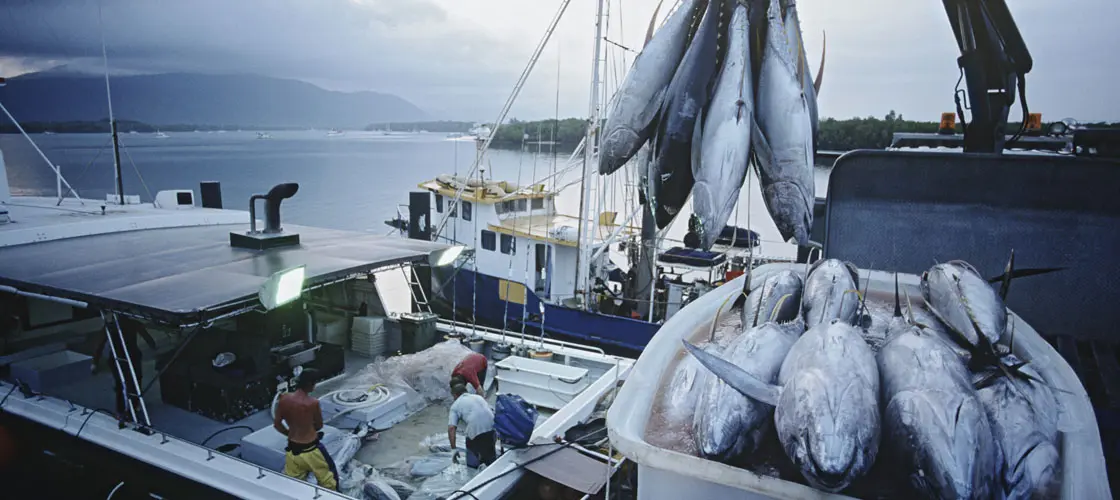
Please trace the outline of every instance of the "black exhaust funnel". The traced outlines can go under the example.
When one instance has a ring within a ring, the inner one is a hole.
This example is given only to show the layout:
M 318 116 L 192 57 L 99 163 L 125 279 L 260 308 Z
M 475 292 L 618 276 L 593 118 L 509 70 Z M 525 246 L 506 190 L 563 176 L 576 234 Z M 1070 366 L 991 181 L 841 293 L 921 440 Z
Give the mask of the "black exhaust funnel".
M 298 191 L 299 185 L 295 183 L 285 183 L 274 186 L 267 194 L 250 196 L 250 231 L 246 233 L 230 232 L 230 246 L 258 250 L 299 244 L 299 235 L 295 233 L 284 233 L 281 223 L 280 208 L 282 201 L 295 195 Z M 265 228 L 258 233 L 256 226 L 256 200 L 265 200 Z

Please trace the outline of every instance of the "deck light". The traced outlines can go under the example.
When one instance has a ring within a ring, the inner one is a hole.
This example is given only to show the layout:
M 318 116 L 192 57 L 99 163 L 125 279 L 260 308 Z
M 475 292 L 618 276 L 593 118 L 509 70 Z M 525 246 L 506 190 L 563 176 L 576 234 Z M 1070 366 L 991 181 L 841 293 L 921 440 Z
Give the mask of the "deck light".
M 305 266 L 299 266 L 274 273 L 261 287 L 259 291 L 259 298 L 266 310 L 271 310 L 295 300 L 301 295 L 305 276 Z

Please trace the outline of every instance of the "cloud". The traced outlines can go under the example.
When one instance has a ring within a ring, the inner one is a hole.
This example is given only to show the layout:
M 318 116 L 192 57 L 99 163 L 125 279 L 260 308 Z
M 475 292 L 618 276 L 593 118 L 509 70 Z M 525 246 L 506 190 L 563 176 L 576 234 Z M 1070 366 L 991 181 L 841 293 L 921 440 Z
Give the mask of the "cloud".
M 245 72 L 300 79 L 336 90 L 376 90 L 397 94 L 439 117 L 481 120 L 494 119 L 560 4 L 558 0 L 235 0 L 102 0 L 104 35 L 114 72 L 204 71 L 216 73 Z M 822 115 L 840 117 L 883 115 L 892 108 L 910 118 L 936 119 L 940 112 L 952 110 L 959 53 L 941 1 L 862 0 L 857 2 L 799 0 L 798 5 L 810 64 L 819 62 L 822 30 L 828 31 L 828 59 L 820 104 Z M 1027 82 L 1031 108 L 1049 118 L 1072 116 L 1083 120 L 1120 119 L 1120 107 L 1111 96 L 1112 83 L 1120 72 L 1116 57 L 1104 48 L 1120 44 L 1120 33 L 1112 28 L 1106 0 L 1081 0 L 1076 9 L 1044 0 L 1019 0 L 1010 6 L 1036 61 Z M 9 76 L 65 63 L 77 69 L 101 70 L 97 1 L 90 0 L 7 0 L 0 4 L 0 74 Z M 585 116 L 588 111 L 596 1 L 573 0 L 510 115 L 525 119 L 561 116 Z M 656 0 L 606 0 L 609 11 L 605 37 L 624 46 L 639 48 Z M 616 86 L 635 55 L 608 44 L 603 70 L 608 90 Z

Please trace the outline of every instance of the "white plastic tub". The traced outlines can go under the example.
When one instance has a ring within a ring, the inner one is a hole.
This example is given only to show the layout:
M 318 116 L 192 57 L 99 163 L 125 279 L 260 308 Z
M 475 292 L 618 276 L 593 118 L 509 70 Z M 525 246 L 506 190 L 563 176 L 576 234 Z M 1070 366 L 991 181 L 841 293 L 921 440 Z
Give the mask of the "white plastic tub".
M 496 364 L 495 380 L 499 381 L 500 392 L 516 394 L 531 404 L 555 410 L 559 409 L 571 401 L 590 385 L 591 381 L 587 378 L 588 370 L 581 368 L 527 358 L 515 357 L 507 357 Z
M 645 438 L 654 404 L 685 353 L 681 340 L 697 341 L 707 337 L 717 310 L 742 290 L 744 277 L 740 277 L 701 297 L 665 323 L 646 347 L 608 413 L 608 430 L 612 444 L 623 454 L 639 466 L 638 499 L 718 498 L 767 499 L 850 498 L 826 493 L 801 484 L 761 475 L 746 470 L 652 445 Z M 1054 391 L 1062 408 L 1060 419 L 1068 431 L 1060 434 L 1063 465 L 1062 499 L 1111 499 L 1099 432 L 1094 413 L 1087 395 L 1075 373 L 1060 355 L 1020 318 L 1012 313 L 1015 331 L 1014 353 L 1027 360 L 1053 386 L 1069 392 Z M 872 271 L 869 294 L 894 293 L 893 273 Z M 902 293 L 910 295 L 912 302 L 921 303 L 917 275 L 899 274 Z M 751 278 L 759 282 L 771 273 L 784 269 L 805 270 L 805 265 L 772 264 L 758 267 Z M 868 271 L 860 270 L 861 288 L 867 283 Z

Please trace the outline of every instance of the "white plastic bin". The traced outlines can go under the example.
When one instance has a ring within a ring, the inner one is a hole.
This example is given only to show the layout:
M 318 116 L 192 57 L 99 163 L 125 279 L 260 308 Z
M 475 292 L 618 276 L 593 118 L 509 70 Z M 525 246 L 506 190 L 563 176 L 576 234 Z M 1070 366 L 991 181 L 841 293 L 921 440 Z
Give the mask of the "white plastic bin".
M 623 454 L 639 465 L 638 499 L 718 498 L 769 499 L 837 499 L 850 497 L 826 493 L 798 483 L 787 481 L 652 445 L 644 439 L 655 402 L 685 353 L 681 340 L 686 339 L 695 342 L 707 337 L 716 312 L 727 299 L 741 292 L 745 277 L 740 277 L 699 298 L 665 323 L 646 347 L 608 413 L 608 431 L 612 444 Z M 1016 315 L 1012 314 L 1015 331 L 1014 353 L 1026 360 L 1052 385 L 1069 392 L 1054 391 L 1063 409 L 1062 420 L 1078 423 L 1070 432 L 1062 432 L 1060 436 L 1063 465 L 1062 500 L 1111 498 L 1098 427 L 1088 396 L 1071 367 L 1041 336 Z M 860 270 L 861 289 L 870 273 L 871 280 L 869 294 L 894 294 L 894 273 Z M 910 295 L 912 302 L 921 303 L 918 276 L 899 273 L 899 282 L 903 293 Z M 754 271 L 752 279 L 759 282 L 772 273 L 786 268 L 804 272 L 804 264 L 773 264 L 761 266 Z
M 518 395 L 531 404 L 552 409 L 559 409 L 569 402 L 590 385 L 587 369 L 521 357 L 508 357 L 497 363 L 495 378 L 499 383 L 499 388 L 502 393 L 510 393 Z

